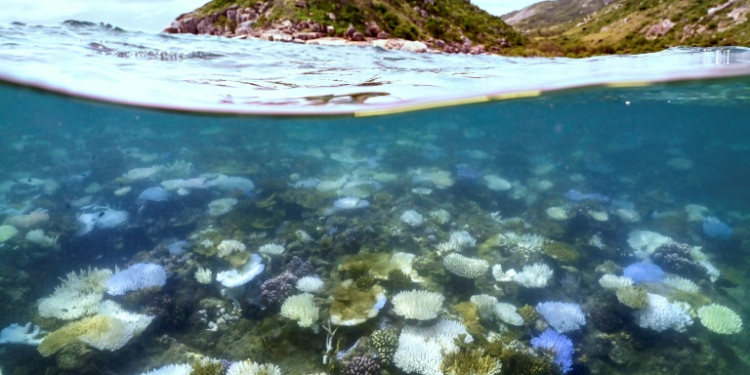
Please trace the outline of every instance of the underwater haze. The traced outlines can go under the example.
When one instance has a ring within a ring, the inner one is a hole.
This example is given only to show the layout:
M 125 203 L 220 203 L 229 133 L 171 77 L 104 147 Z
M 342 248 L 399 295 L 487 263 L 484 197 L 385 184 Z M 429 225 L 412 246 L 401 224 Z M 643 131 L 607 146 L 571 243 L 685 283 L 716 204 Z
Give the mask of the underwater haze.
M 651 55 L 601 57 L 581 60 L 416 54 L 372 48 L 308 46 L 185 35 L 145 34 L 81 22 L 68 22 L 54 28 L 19 24 L 0 26 L 0 296 L 0 374 L 402 375 L 585 374 L 741 374 L 750 371 L 750 343 L 745 325 L 750 315 L 750 53 L 746 48 L 674 49 Z

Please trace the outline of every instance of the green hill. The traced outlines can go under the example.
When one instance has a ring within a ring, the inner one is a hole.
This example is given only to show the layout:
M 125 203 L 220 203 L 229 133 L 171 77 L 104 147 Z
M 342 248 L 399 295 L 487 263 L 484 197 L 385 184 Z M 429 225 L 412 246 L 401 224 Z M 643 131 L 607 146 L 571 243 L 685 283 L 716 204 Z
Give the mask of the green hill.
M 174 25 L 166 31 L 178 32 L 213 33 L 229 36 L 234 35 L 244 20 L 252 20 L 251 24 L 254 31 L 276 28 L 282 24 L 292 25 L 293 32 L 301 31 L 324 32 L 333 25 L 333 33 L 328 36 L 344 36 L 350 23 L 363 36 L 377 37 L 371 25 L 378 25 L 374 30 L 387 33 L 389 37 L 423 41 L 436 40 L 464 44 L 469 40 L 474 44 L 480 44 L 496 52 L 521 48 L 525 43 L 525 38 L 509 26 L 499 17 L 493 16 L 464 0 L 254 0 L 213 0 L 191 13 L 180 16 L 176 23 L 192 17 L 192 22 L 203 27 L 185 27 L 181 29 Z M 233 9 L 250 10 L 252 17 L 240 20 Z
M 501 17 L 504 21 L 519 31 L 533 31 L 550 28 L 563 28 L 572 26 L 578 21 L 591 14 L 618 0 L 556 0 L 554 1 L 544 1 L 533 4 L 521 10 L 509 13 Z
M 585 56 L 601 54 L 627 54 L 659 51 L 674 46 L 706 47 L 713 46 L 750 46 L 750 0 L 620 0 L 591 14 L 573 21 L 565 21 L 557 24 L 544 22 L 533 23 L 533 19 L 527 19 L 525 26 L 528 30 L 525 34 L 534 41 L 529 44 L 533 53 L 548 55 L 573 56 Z

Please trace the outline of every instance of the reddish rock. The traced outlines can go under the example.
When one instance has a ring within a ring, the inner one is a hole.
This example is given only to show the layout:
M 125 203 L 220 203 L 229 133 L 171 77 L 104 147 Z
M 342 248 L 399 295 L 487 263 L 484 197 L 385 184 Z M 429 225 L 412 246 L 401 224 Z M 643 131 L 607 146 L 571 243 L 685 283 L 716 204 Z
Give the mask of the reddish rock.
M 442 40 L 438 39 L 433 43 L 435 43 L 435 47 L 441 49 L 445 47 L 445 42 Z
M 381 31 L 380 27 L 373 21 L 368 24 L 366 31 L 366 36 L 376 37 Z
M 197 24 L 195 19 L 191 17 L 188 17 L 181 21 L 180 32 L 183 33 L 187 33 L 196 34 L 198 33 Z
M 179 21 L 172 21 L 169 27 L 166 28 L 162 31 L 165 33 L 171 33 L 169 34 L 175 33 L 179 33 L 180 31 L 180 27 L 181 25 Z
M 200 20 L 197 25 L 196 27 L 197 29 L 197 33 L 202 34 L 213 35 L 218 31 L 209 20 L 208 18 L 203 18 L 205 19 Z
M 364 41 L 365 39 L 364 35 L 358 31 L 353 33 L 351 38 L 352 38 L 353 41 Z
M 345 36 L 348 38 L 352 38 L 352 37 L 356 31 L 357 32 L 355 27 L 350 23 L 346 31 L 345 32 Z
M 378 39 L 387 39 L 391 36 L 386 32 L 382 31 L 378 33 L 377 36 Z
M 322 30 L 321 25 L 316 22 L 312 21 L 312 22 L 310 25 L 310 30 L 313 32 L 321 32 Z
M 331 36 L 334 35 L 335 31 L 334 27 L 329 25 L 329 26 L 326 27 L 326 31 L 327 35 Z
M 249 35 L 253 31 L 253 27 L 255 23 L 255 21 L 246 21 L 241 23 L 237 26 L 235 30 L 235 34 L 240 35 Z

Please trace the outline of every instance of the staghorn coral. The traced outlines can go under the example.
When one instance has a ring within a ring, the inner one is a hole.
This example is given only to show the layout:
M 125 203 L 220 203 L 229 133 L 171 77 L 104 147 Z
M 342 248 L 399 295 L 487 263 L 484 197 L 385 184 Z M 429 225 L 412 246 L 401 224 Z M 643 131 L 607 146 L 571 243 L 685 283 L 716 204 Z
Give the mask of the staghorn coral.
M 457 352 L 451 353 L 446 355 L 442 364 L 442 369 L 445 375 L 493 375 L 500 374 L 502 366 L 501 362 L 491 356 L 486 354 L 480 349 L 463 349 Z
M 359 277 L 358 277 L 355 282 L 358 289 L 365 291 L 370 289 L 376 283 L 376 279 L 372 276 L 368 275 L 363 275 Z
M 628 286 L 616 290 L 616 294 L 618 301 L 624 305 L 634 309 L 639 309 L 645 307 L 648 302 L 648 293 L 646 288 L 642 286 Z
M 518 312 L 522 317 L 526 325 L 531 324 L 536 321 L 539 315 L 533 306 L 527 304 L 522 306 L 518 308 Z
M 387 280 L 387 284 L 388 290 L 392 292 L 396 292 L 404 290 L 410 287 L 412 283 L 411 277 L 399 269 L 394 269 L 388 272 Z
M 648 302 L 646 306 L 636 312 L 636 319 L 639 326 L 661 332 L 668 329 L 672 329 L 679 332 L 684 332 L 687 326 L 692 325 L 692 319 L 689 315 L 689 305 L 677 302 L 671 302 L 665 297 L 656 294 L 648 293 Z

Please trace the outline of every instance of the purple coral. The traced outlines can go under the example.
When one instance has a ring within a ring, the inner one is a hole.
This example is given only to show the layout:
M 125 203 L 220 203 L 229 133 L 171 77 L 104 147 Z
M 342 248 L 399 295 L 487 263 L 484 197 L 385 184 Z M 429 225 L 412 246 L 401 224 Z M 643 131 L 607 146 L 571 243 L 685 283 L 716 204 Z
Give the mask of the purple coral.
M 369 357 L 361 356 L 353 357 L 351 361 L 344 367 L 340 373 L 342 375 L 376 375 L 380 374 L 381 369 L 378 363 L 373 359 Z
M 566 336 L 562 335 L 551 329 L 548 329 L 538 336 L 531 339 L 531 344 L 534 349 L 540 349 L 554 353 L 554 361 L 558 366 L 563 375 L 572 369 L 574 348 L 571 340 Z
M 308 261 L 304 261 L 300 258 L 296 256 L 292 256 L 294 257 L 287 263 L 286 267 L 286 271 L 292 274 L 298 278 L 313 275 L 314 271 L 312 265 Z
M 655 264 L 659 265 L 663 270 L 687 277 L 698 276 L 705 276 L 704 268 L 698 263 L 691 258 L 690 251 L 690 245 L 679 243 L 672 243 L 658 247 L 654 252 L 651 257 Z
M 298 278 L 293 274 L 287 271 L 280 274 L 273 278 L 266 280 L 261 286 L 261 299 L 263 303 L 272 306 L 277 306 L 283 303 L 286 298 L 295 292 L 295 285 Z

